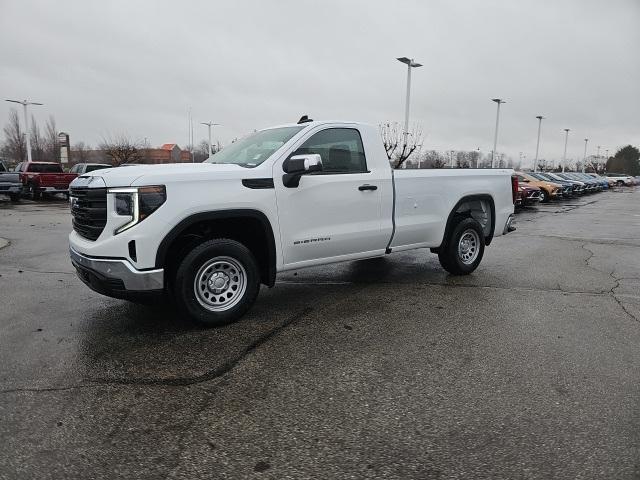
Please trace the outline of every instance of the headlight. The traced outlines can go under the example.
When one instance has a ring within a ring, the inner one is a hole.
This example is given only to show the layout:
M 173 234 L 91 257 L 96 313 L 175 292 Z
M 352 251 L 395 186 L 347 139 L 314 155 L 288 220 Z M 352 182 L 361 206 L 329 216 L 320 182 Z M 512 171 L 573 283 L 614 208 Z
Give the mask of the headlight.
M 151 186 L 124 188 L 117 188 L 109 189 L 108 193 L 114 195 L 114 200 L 113 204 L 116 215 L 132 217 L 130 221 L 118 227 L 113 234 L 118 234 L 132 227 L 146 218 L 159 208 L 166 200 L 166 190 L 164 185 L 159 186 Z

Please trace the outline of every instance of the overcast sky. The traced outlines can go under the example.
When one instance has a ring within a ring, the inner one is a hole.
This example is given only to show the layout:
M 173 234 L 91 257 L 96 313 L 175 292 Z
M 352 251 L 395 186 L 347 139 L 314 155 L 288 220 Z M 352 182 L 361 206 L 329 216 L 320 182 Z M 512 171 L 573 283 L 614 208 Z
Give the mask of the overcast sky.
M 538 114 L 544 115 L 540 156 L 549 159 L 562 157 L 565 128 L 570 128 L 568 157 L 581 157 L 587 136 L 591 154 L 599 144 L 613 152 L 617 146 L 640 143 L 640 0 L 577 0 L 307 1 L 303 0 L 253 1 L 52 1 L 0 0 L 0 91 L 3 98 L 26 98 L 46 104 L 32 109 L 39 123 L 54 114 L 59 128 L 70 133 L 72 143 L 83 141 L 95 146 L 104 135 L 124 132 L 157 145 L 167 142 L 187 143 L 187 110 L 191 106 L 195 122 L 211 120 L 222 124 L 213 135 L 225 143 L 254 129 L 297 120 L 304 113 L 315 119 L 343 119 L 370 122 L 403 121 L 406 69 L 395 57 L 411 56 L 424 65 L 413 73 L 411 121 L 421 125 L 426 135 L 424 149 L 479 149 L 485 153 L 492 149 L 495 120 L 494 96 L 506 99 L 501 111 L 498 150 L 517 158 L 522 150 L 530 161 L 535 153 Z M 0 118 L 4 124 L 12 104 L 0 103 Z M 206 127 L 198 125 L 196 139 L 206 139 Z

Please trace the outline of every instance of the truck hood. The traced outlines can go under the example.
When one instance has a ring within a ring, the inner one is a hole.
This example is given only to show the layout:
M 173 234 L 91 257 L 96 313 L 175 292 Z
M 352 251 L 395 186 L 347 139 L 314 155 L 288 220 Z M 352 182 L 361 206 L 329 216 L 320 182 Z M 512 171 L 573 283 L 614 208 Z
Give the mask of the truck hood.
M 196 179 L 219 178 L 238 178 L 253 175 L 247 174 L 255 169 L 249 169 L 233 164 L 193 163 L 183 163 L 179 164 L 160 164 L 119 167 L 97 170 L 83 175 L 78 178 L 98 177 L 102 179 L 107 187 L 122 187 L 134 185 L 155 184 L 164 184 L 176 181 L 187 181 Z

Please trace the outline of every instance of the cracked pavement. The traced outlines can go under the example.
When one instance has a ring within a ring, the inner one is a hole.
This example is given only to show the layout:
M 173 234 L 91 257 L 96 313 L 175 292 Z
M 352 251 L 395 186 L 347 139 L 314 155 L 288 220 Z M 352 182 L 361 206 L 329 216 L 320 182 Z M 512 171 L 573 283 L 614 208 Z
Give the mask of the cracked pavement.
M 254 309 L 241 322 L 219 329 L 201 330 L 163 306 L 145 307 L 97 295 L 78 281 L 68 260 L 66 239 L 70 223 L 65 201 L 0 203 L 0 247 L 0 479 L 63 478 L 501 478 L 637 478 L 640 474 L 640 190 L 623 189 L 566 202 L 554 203 L 519 213 L 517 232 L 493 240 L 479 269 L 469 277 L 449 277 L 439 267 L 436 256 L 424 250 L 282 274 L 275 289 L 263 289 Z

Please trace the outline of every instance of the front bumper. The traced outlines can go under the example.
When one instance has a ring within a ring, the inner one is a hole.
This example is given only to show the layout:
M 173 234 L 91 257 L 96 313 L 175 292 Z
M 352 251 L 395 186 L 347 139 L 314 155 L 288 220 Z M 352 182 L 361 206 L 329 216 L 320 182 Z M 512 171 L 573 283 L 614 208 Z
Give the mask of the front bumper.
M 70 247 L 70 255 L 72 263 L 76 269 L 78 277 L 93 290 L 99 293 L 116 298 L 130 299 L 136 297 L 158 294 L 162 293 L 164 288 L 164 269 L 142 270 L 136 270 L 126 259 L 91 257 L 81 254 Z

